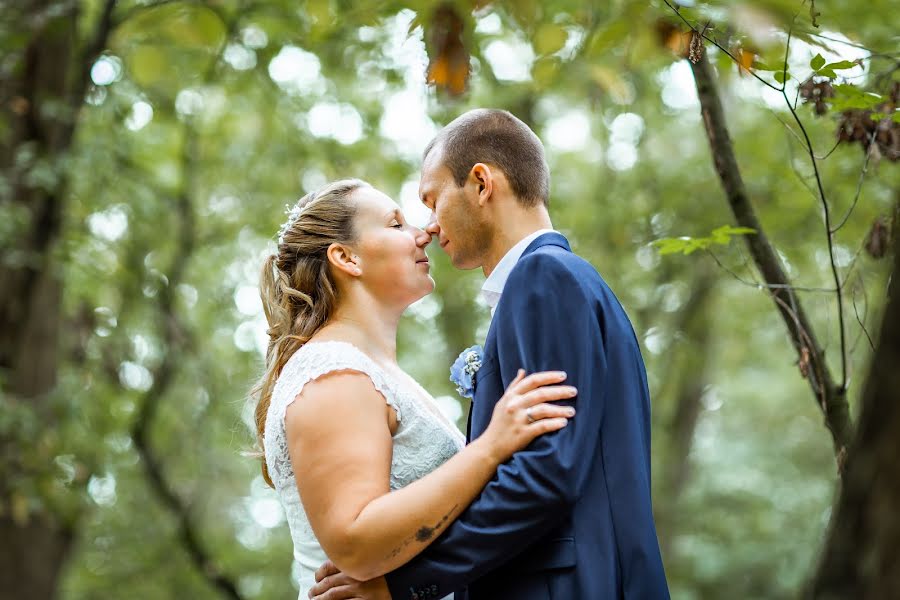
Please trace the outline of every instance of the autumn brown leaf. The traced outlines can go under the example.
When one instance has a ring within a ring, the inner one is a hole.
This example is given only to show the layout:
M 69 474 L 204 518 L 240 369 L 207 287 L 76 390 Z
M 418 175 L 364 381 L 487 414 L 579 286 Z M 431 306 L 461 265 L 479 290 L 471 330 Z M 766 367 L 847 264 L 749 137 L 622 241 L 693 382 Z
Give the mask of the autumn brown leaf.
M 658 40 L 661 45 L 666 47 L 681 58 L 688 58 L 693 35 L 693 30 L 685 30 L 665 20 L 659 19 L 656 24 L 656 31 Z
M 746 70 L 748 74 L 756 57 L 755 53 L 740 47 L 735 54 L 738 60 L 739 72 L 742 76 Z
M 438 89 L 446 91 L 452 95 L 460 95 L 465 91 L 470 71 L 470 57 L 462 39 L 464 21 L 451 4 L 442 4 L 435 11 L 428 34 L 429 43 L 429 63 L 427 71 L 427 82 L 435 85 Z

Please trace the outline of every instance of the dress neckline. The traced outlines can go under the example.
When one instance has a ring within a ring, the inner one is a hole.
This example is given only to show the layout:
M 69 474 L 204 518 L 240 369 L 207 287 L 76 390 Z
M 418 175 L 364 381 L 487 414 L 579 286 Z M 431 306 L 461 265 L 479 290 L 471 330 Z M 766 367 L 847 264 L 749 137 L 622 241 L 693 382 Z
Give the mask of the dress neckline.
M 408 382 L 402 381 L 355 344 L 344 340 L 319 340 L 305 343 L 300 349 L 318 345 L 335 345 L 349 347 L 361 355 L 377 369 L 383 377 L 387 378 L 392 384 L 397 393 L 405 393 L 426 410 L 433 414 L 443 426 L 452 434 L 462 435 L 457 426 L 443 413 L 431 394 L 414 378 L 410 375 L 397 364 L 397 367 L 422 393 L 409 389 L 412 387 Z

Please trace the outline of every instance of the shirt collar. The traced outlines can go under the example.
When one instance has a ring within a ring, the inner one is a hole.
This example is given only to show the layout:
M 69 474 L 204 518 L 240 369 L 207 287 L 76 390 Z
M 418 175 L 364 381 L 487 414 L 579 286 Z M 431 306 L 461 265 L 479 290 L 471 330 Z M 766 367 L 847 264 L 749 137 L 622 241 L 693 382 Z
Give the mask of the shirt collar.
M 489 305 L 492 315 L 498 303 L 509 275 L 528 246 L 538 237 L 546 233 L 554 232 L 554 229 L 540 229 L 527 236 L 514 245 L 503 257 L 483 284 L 481 291 L 481 297 Z

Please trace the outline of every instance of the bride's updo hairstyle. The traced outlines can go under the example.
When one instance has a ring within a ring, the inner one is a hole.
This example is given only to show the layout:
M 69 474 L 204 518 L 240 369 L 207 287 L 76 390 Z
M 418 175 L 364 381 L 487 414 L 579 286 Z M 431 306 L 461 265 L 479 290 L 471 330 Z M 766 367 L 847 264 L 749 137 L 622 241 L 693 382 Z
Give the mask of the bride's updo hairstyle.
M 326 253 L 332 242 L 349 244 L 355 241 L 354 220 L 357 206 L 349 199 L 353 192 L 370 184 L 356 179 L 348 179 L 334 182 L 304 196 L 291 211 L 279 235 L 277 252 L 267 258 L 262 268 L 259 287 L 261 299 L 268 325 L 269 342 L 266 357 L 264 374 L 250 394 L 257 399 L 255 418 L 259 448 L 262 449 L 266 418 L 276 380 L 290 357 L 318 331 L 331 317 L 338 301 L 337 288 Z M 274 487 L 262 452 L 262 474 L 267 483 Z

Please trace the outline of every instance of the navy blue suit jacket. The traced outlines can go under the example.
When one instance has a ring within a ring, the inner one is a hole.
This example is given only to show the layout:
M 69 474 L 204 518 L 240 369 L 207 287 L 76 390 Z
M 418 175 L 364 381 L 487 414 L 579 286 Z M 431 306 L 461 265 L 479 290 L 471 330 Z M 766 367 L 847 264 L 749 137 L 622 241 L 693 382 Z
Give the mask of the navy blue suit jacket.
M 478 438 L 488 426 L 494 406 L 521 367 L 529 373 L 563 369 L 580 393 L 570 402 L 578 412 L 564 429 L 538 438 L 503 465 L 475 501 L 422 553 L 386 577 L 394 600 L 438 599 L 456 591 L 456 600 L 488 600 L 665 599 L 669 596 L 651 509 L 650 448 L 650 405 L 645 369 L 633 328 L 617 298 L 591 265 L 571 252 L 565 237 L 551 232 L 532 241 L 510 274 L 489 329 L 483 364 L 476 375 L 475 393 L 469 416 L 468 439 Z

